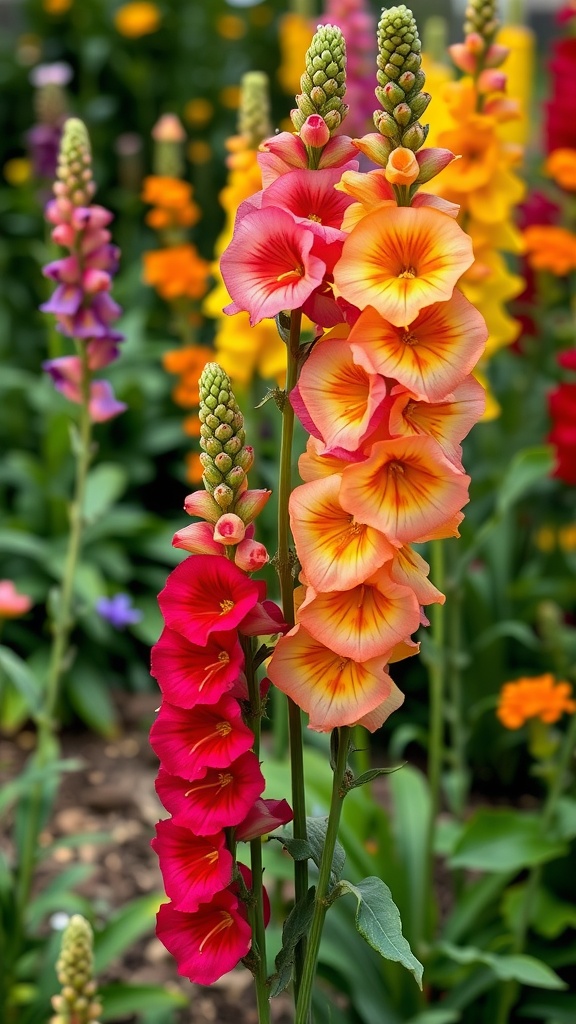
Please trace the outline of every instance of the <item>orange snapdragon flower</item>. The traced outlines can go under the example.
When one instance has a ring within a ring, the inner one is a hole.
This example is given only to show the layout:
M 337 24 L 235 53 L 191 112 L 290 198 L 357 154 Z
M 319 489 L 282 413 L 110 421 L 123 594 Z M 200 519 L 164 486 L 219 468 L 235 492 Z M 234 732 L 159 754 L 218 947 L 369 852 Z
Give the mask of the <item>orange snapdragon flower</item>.
M 196 203 L 192 202 L 192 186 L 187 182 L 173 177 L 158 175 L 152 175 L 144 179 L 141 197 L 143 202 L 153 205 L 154 209 L 150 210 L 146 216 L 146 222 L 157 231 L 179 227 L 189 227 L 196 223 L 200 216 L 200 211 Z
M 547 725 L 559 720 L 563 713 L 576 713 L 576 702 L 571 698 L 572 688 L 568 682 L 555 682 L 553 674 L 545 674 L 538 677 L 524 677 L 503 685 L 496 714 L 501 723 L 508 729 L 517 729 L 523 726 L 528 719 L 537 718 Z
M 128 38 L 137 38 L 157 31 L 160 24 L 161 16 L 159 8 L 153 3 L 146 0 L 135 0 L 135 2 L 128 3 L 118 8 L 114 15 L 114 24 L 118 32 Z
M 576 191 L 576 149 L 570 148 L 560 148 L 555 150 L 551 153 L 546 161 L 544 170 L 559 186 L 569 191 Z
M 523 234 L 528 262 L 533 269 L 549 271 L 557 276 L 564 276 L 576 268 L 576 235 L 563 227 L 544 225 L 531 225 L 525 229 Z
M 144 282 L 155 288 L 160 296 L 167 301 L 173 301 L 180 298 L 199 299 L 206 293 L 210 271 L 210 264 L 200 257 L 194 246 L 189 243 L 143 253 L 144 273 Z

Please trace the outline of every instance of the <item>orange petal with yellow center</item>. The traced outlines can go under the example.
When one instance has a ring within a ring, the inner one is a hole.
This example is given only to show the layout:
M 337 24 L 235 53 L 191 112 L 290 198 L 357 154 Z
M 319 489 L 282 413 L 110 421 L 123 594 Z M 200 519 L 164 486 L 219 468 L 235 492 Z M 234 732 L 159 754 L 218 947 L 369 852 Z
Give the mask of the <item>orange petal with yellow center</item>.
M 421 555 L 408 545 L 406 545 L 399 549 L 389 567 L 389 571 L 393 580 L 402 585 L 410 587 L 421 605 L 436 603 L 444 604 L 445 596 L 432 584 L 428 578 L 430 567 Z
M 355 451 L 370 429 L 386 395 L 387 385 L 383 377 L 375 373 L 369 373 L 361 366 L 354 362 L 352 351 L 347 340 L 324 340 L 317 343 L 302 370 L 298 386 L 298 391 L 309 415 L 328 447 L 342 447 L 350 451 Z
M 459 465 L 462 453 L 459 442 L 466 436 L 473 425 L 482 417 L 485 407 L 485 391 L 476 379 L 470 374 L 443 402 L 432 403 L 413 399 L 409 392 L 403 391 L 395 397 L 390 410 L 388 429 L 391 435 L 409 436 L 417 434 L 428 435 L 436 439 L 449 459 Z
M 404 326 L 412 323 L 422 308 L 450 298 L 457 281 L 474 260 L 471 240 L 452 218 L 430 207 L 387 207 L 368 214 L 358 223 L 344 243 L 342 254 L 334 270 L 335 285 L 343 297 L 360 308 L 371 305 L 386 319 L 396 326 Z
M 473 368 L 483 352 L 488 333 L 484 319 L 478 310 L 456 289 L 449 301 L 436 303 L 422 310 L 408 327 L 395 326 L 382 318 L 375 309 L 369 307 L 363 311 L 350 333 L 349 340 L 355 359 L 369 372 L 375 372 L 395 379 L 418 397 L 431 402 L 439 401 L 452 391 Z
M 437 442 L 431 437 L 415 436 L 374 443 L 368 460 L 348 466 L 343 473 L 339 499 L 343 507 L 357 519 L 380 530 L 398 547 L 436 529 L 453 517 L 468 500 L 469 477 L 456 468 L 446 457 Z
M 326 732 L 338 727 L 355 723 L 381 705 L 391 695 L 393 684 L 386 670 L 387 664 L 385 656 L 360 663 L 340 656 L 313 638 L 300 624 L 292 630 L 279 640 L 267 668 L 268 675 L 274 685 L 288 696 L 309 715 L 309 727 L 315 731 Z
M 374 732 L 381 727 L 391 714 L 403 704 L 404 700 L 404 695 L 392 680 L 390 680 L 392 685 L 391 691 L 387 699 L 372 711 L 362 717 L 355 725 L 362 725 L 371 732 Z
M 327 452 L 327 446 L 317 437 L 309 436 L 306 446 L 306 451 L 300 456 L 298 466 L 301 478 L 307 482 L 340 473 L 351 463 Z M 350 461 L 356 461 L 353 457 Z
M 342 508 L 338 498 L 342 479 L 341 475 L 332 475 L 305 484 L 296 488 L 290 497 L 290 511 L 291 525 L 297 552 L 307 580 L 316 591 L 344 590 L 355 586 L 370 576 L 393 556 L 395 549 L 381 532 L 368 525 L 356 522 L 353 516 Z
M 420 605 L 412 590 L 393 581 L 385 570 L 381 570 L 368 581 L 348 590 L 317 594 L 311 586 L 299 611 L 299 620 L 313 637 L 344 657 L 364 661 L 384 655 L 388 656 L 395 646 L 406 639 L 420 626 Z

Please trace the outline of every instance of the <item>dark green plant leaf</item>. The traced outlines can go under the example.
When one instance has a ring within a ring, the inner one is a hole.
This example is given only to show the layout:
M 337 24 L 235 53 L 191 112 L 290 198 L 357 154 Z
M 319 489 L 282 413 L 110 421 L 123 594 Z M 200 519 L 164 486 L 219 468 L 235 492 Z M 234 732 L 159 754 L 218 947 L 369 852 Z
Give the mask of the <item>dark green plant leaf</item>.
M 99 1018 L 103 1022 L 108 1021 L 115 1024 L 119 1016 L 141 1013 L 158 1013 L 165 1010 L 184 1008 L 188 1005 L 189 999 L 185 993 L 159 986 L 148 985 L 110 984 L 99 987 L 99 995 L 103 1008 Z
M 400 963 L 413 974 L 418 986 L 422 987 L 423 966 L 413 955 L 409 945 L 402 933 L 402 926 L 399 912 L 393 900 L 388 886 L 379 878 L 372 876 L 355 885 L 344 879 L 339 882 L 331 894 L 334 899 L 350 893 L 357 899 L 356 928 L 369 945 L 387 959 Z
M 506 474 L 499 488 L 496 505 L 497 513 L 502 514 L 508 510 L 537 483 L 550 475 L 554 464 L 554 454 L 551 446 L 536 446 L 531 448 L 526 448 L 517 453 L 511 461 Z
M 568 902 L 560 899 L 547 889 L 538 888 L 534 894 L 530 916 L 530 925 L 536 933 L 548 939 L 556 939 L 568 928 L 576 928 L 576 907 L 572 901 Z M 502 910 L 505 920 L 512 931 L 518 928 L 522 916 L 526 884 L 522 883 L 509 889 L 504 895 L 502 903 Z
M 457 963 L 464 965 L 478 963 L 488 966 L 501 981 L 513 980 L 525 985 L 550 989 L 561 989 L 566 988 L 565 982 L 546 964 L 534 957 L 522 954 L 496 954 L 473 947 L 457 947 L 448 943 L 441 943 L 438 948 L 442 952 Z
M 30 670 L 26 662 L 6 646 L 0 644 L 0 670 L 4 672 L 26 702 L 31 715 L 35 717 L 40 710 L 41 698 L 41 688 L 39 682 Z
M 66 683 L 66 692 L 72 706 L 81 719 L 92 729 L 106 738 L 113 738 L 118 733 L 118 716 L 105 681 L 97 674 L 89 669 L 84 665 L 76 665 L 69 674 Z
M 164 894 L 152 893 L 134 900 L 125 907 L 100 931 L 95 934 L 94 941 L 94 970 L 97 975 L 108 967 L 113 960 L 120 955 L 133 943 L 143 935 L 152 930 L 155 920 L 155 916 Z
M 291 834 L 284 831 L 272 834 L 270 838 L 280 842 L 294 860 L 299 861 L 311 859 L 319 868 L 324 848 L 327 824 L 327 818 L 308 817 L 306 821 L 307 833 L 307 840 L 295 839 Z M 332 883 L 336 882 L 340 877 L 345 861 L 345 853 L 341 844 L 337 840 L 332 864 L 331 877 Z
M 518 1016 L 541 1020 L 558 1024 L 573 1024 L 576 1019 L 576 994 L 536 994 L 516 1010 Z
M 352 782 L 348 783 L 348 789 L 354 789 L 360 787 L 371 782 L 376 778 L 382 775 L 392 774 L 405 766 L 401 764 L 396 766 L 383 768 L 372 769 L 365 772 L 355 778 Z
M 311 887 L 303 900 L 295 904 L 285 921 L 282 933 L 282 947 L 275 960 L 276 973 L 271 980 L 270 996 L 275 997 L 287 987 L 292 978 L 296 946 L 300 940 L 309 930 L 312 919 L 314 904 L 315 888 Z
M 84 505 L 84 520 L 89 524 L 94 522 L 103 516 L 117 501 L 126 489 L 128 478 L 126 471 L 120 466 L 114 463 L 101 463 L 92 469 L 88 475 Z
M 461 1018 L 461 1014 L 456 1010 L 439 1008 L 437 1009 L 428 1009 L 407 1021 L 406 1024 L 456 1024 Z
M 394 809 L 392 824 L 398 863 L 403 866 L 402 879 L 402 899 L 395 887 L 394 891 L 402 910 L 404 930 L 415 946 L 424 938 L 428 908 L 426 892 L 426 855 L 431 807 L 427 780 L 421 772 L 407 764 L 401 772 L 392 773 L 388 781 Z
M 482 808 L 467 822 L 450 858 L 450 865 L 454 868 L 465 868 L 490 872 L 499 871 L 514 871 L 551 860 L 564 855 L 566 851 L 565 845 L 543 833 L 541 822 L 538 816 L 505 810 L 497 810 Z

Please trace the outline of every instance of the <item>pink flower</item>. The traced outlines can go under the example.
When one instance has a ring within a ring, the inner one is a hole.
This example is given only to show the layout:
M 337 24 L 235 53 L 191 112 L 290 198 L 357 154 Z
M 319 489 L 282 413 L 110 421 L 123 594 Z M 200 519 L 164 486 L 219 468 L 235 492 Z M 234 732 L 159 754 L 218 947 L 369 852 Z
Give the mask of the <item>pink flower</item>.
M 157 598 L 167 626 L 180 633 L 193 643 L 205 646 L 211 633 L 235 629 L 259 599 L 259 586 L 226 558 L 213 555 L 197 555 L 186 559 L 176 567 L 168 577 L 166 585 Z
M 243 540 L 245 533 L 245 524 L 239 516 L 233 513 L 226 513 L 219 518 L 215 525 L 214 530 L 214 539 L 224 545 L 234 545 L 238 544 Z
M 308 154 L 303 140 L 297 135 L 287 132 L 282 132 L 262 143 L 257 159 L 262 171 L 262 180 L 265 189 L 280 176 L 292 170 L 308 168 Z M 334 136 L 324 147 L 318 165 L 319 169 L 328 167 L 357 168 L 358 164 L 356 160 L 357 151 L 349 136 Z
M 243 571 L 249 573 L 255 572 L 262 568 L 269 560 L 268 552 L 262 543 L 246 538 L 239 543 L 235 553 L 235 564 Z
M 262 192 L 262 208 L 277 207 L 293 214 L 296 220 L 328 242 L 345 239 L 346 235 L 341 229 L 344 212 L 355 200 L 351 197 L 333 187 L 340 181 L 342 173 L 341 168 L 329 168 L 322 170 L 294 170 L 280 177 Z
M 207 836 L 196 836 L 189 829 L 178 826 L 170 820 L 158 822 L 156 826 L 157 837 L 150 842 L 158 857 L 167 895 L 172 899 L 175 909 L 188 912 L 196 911 L 200 906 L 227 887 L 232 877 L 233 857 L 225 845 L 225 832 Z
M 211 523 L 199 522 L 183 528 L 174 534 L 172 543 L 174 547 L 183 549 L 193 554 L 207 554 L 224 555 L 224 549 L 223 544 L 214 539 L 214 527 Z
M 241 755 L 251 749 L 254 739 L 252 731 L 243 723 L 239 703 L 231 697 L 224 696 L 216 704 L 196 706 L 192 715 L 189 709 L 183 709 L 164 702 L 150 732 L 150 744 L 165 768 L 170 772 L 188 780 L 201 779 L 207 767 L 225 768 Z
M 199 704 L 214 704 L 236 684 L 244 666 L 244 655 L 235 631 L 211 633 L 206 645 L 192 644 L 184 637 L 170 629 L 165 628 L 159 640 L 152 649 L 151 674 L 157 680 L 164 697 L 171 704 L 188 710 Z
M 186 913 L 176 910 L 171 903 L 161 905 L 157 917 L 157 936 L 177 961 L 179 974 L 198 984 L 209 985 L 236 966 L 249 950 L 251 942 L 251 929 L 245 918 L 238 910 L 239 900 L 227 890 L 219 893 L 208 903 L 203 903 L 195 913 Z
M 12 580 L 6 579 L 0 580 L 0 619 L 16 618 L 27 613 L 32 606 L 32 601 L 30 597 L 18 592 Z
M 202 779 L 191 782 L 170 774 L 161 767 L 157 780 L 156 787 L 159 798 L 176 823 L 190 829 L 197 835 L 212 835 L 223 828 L 239 824 L 245 817 L 251 807 L 264 790 L 265 782 L 256 757 L 251 751 L 242 755 L 224 769 L 208 768 Z
M 286 800 L 258 799 L 240 824 L 236 827 L 234 835 L 235 840 L 247 842 L 260 836 L 265 835 L 286 824 L 293 819 L 293 812 Z
M 235 313 L 243 310 L 249 313 L 252 327 L 265 318 L 274 318 L 281 310 L 299 308 L 322 282 L 327 265 L 311 253 L 315 235 L 300 224 L 286 211 L 275 208 L 266 208 L 247 213 L 236 225 L 233 238 L 221 258 L 220 268 L 228 291 L 234 301 L 225 308 L 225 313 Z

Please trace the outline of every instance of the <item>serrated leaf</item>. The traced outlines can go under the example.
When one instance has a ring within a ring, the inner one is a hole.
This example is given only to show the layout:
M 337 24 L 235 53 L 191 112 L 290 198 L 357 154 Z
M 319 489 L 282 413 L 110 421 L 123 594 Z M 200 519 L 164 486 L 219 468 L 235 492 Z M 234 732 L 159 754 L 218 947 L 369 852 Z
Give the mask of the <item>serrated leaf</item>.
M 451 867 L 493 872 L 515 871 L 551 860 L 564 855 L 566 851 L 565 845 L 543 833 L 541 821 L 538 816 L 505 810 L 497 810 L 482 808 L 466 824 L 449 860 Z
M 359 933 L 382 957 L 401 964 L 412 973 L 418 985 L 422 988 L 423 965 L 413 955 L 408 942 L 403 936 L 400 915 L 387 885 L 379 878 L 372 876 L 355 885 L 344 879 L 339 882 L 331 894 L 335 898 L 348 894 L 354 895 L 357 901 L 356 920 L 356 927 Z
M 134 900 L 125 907 L 99 932 L 94 935 L 94 970 L 97 975 L 108 967 L 113 960 L 120 955 L 132 944 L 143 935 L 152 930 L 158 908 L 165 894 L 152 893 Z
M 447 943 L 441 943 L 437 948 L 455 962 L 464 965 L 476 963 L 481 963 L 489 967 L 501 981 L 513 980 L 525 985 L 549 989 L 563 989 L 567 987 L 565 982 L 546 964 L 534 957 L 523 954 L 496 954 L 473 947 L 457 947 Z
M 270 992 L 271 997 L 275 997 L 287 987 L 292 978 L 296 946 L 300 940 L 309 930 L 313 916 L 315 888 L 311 887 L 303 900 L 295 904 L 285 922 L 282 932 L 282 947 L 275 960 L 276 974 L 272 977 Z
M 507 472 L 499 488 L 496 505 L 497 513 L 502 514 L 509 509 L 537 483 L 550 475 L 554 464 L 554 456 L 552 446 L 537 446 L 519 451 L 512 459 Z
M 99 987 L 99 995 L 103 1008 L 98 1018 L 103 1021 L 116 1022 L 120 1016 L 148 1011 L 153 1013 L 172 1008 L 174 1009 L 183 1008 L 188 1005 L 189 998 L 185 993 L 162 986 L 146 985 L 112 984 Z

